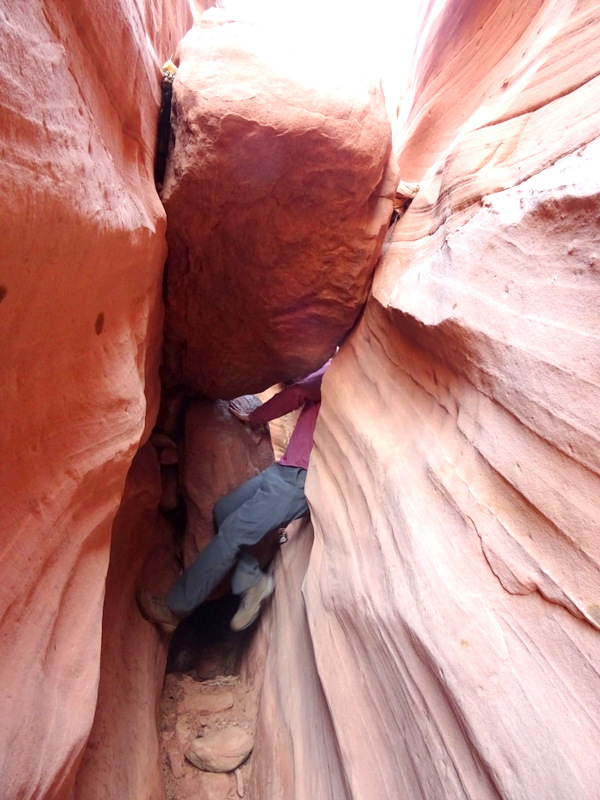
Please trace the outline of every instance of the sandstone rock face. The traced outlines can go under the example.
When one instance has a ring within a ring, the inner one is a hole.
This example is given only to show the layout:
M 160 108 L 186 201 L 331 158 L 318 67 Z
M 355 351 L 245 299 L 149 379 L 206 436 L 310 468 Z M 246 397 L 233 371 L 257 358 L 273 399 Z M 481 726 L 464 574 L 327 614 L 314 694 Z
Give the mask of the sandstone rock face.
M 592 2 L 519 4 L 508 0 L 478 4 L 450 1 L 427 33 L 415 71 L 415 99 L 407 118 L 406 136 L 395 143 L 404 179 L 420 181 L 422 190 L 398 225 L 379 269 L 361 326 L 341 350 L 324 380 L 324 398 L 307 487 L 316 537 L 302 588 L 309 634 L 294 621 L 292 603 L 282 603 L 282 570 L 273 602 L 273 626 L 257 741 L 253 797 L 274 798 L 282 785 L 296 798 L 410 798 L 416 800 L 563 798 L 594 800 L 598 795 L 597 743 L 600 739 L 600 589 L 599 482 L 598 211 L 600 195 L 600 118 L 595 43 L 600 32 L 595 6 Z M 314 776 L 295 749 L 267 767 L 258 757 L 275 749 L 281 729 L 301 743 L 307 716 L 327 711 L 339 761 L 324 754 L 318 766 L 334 769 L 339 785 L 315 791 Z M 290 651 L 304 653 L 299 692 L 311 697 L 309 710 L 281 697 L 288 684 Z M 306 687 L 307 674 L 323 688 L 322 704 Z
M 389 161 L 390 129 L 380 89 L 338 80 L 316 64 L 306 73 L 306 59 L 294 56 L 295 43 L 273 37 L 256 26 L 231 20 L 224 12 L 208 12 L 187 35 L 179 47 L 180 68 L 174 84 L 173 122 L 175 141 L 162 195 L 169 218 L 169 258 L 167 270 L 167 353 L 169 366 L 178 379 L 212 397 L 226 397 L 261 390 L 285 378 L 302 376 L 321 365 L 330 356 L 339 337 L 351 326 L 363 304 L 385 228 L 389 219 L 396 172 Z
M 94 718 L 99 671 L 102 610 L 112 522 L 122 494 L 127 471 L 144 430 L 151 427 L 156 410 L 162 317 L 161 274 L 165 251 L 165 216 L 154 188 L 152 174 L 161 64 L 187 27 L 187 4 L 144 0 L 64 1 L 25 4 L 9 0 L 2 5 L 2 48 L 0 136 L 3 185 L 0 216 L 1 279 L 0 314 L 2 413 L 0 476 L 2 547 L 0 566 L 1 713 L 0 760 L 1 798 L 61 798 L 70 796 L 77 764 Z

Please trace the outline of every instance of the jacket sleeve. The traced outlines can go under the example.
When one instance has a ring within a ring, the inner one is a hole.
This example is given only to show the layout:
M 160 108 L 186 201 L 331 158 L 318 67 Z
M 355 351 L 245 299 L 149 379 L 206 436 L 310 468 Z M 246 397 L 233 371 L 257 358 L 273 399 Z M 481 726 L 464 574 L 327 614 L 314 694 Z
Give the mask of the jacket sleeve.
M 248 419 L 251 424 L 262 424 L 286 414 L 300 407 L 307 401 L 318 402 L 321 398 L 321 384 L 323 375 L 330 362 L 326 363 L 320 370 L 284 389 L 272 398 L 250 413 Z

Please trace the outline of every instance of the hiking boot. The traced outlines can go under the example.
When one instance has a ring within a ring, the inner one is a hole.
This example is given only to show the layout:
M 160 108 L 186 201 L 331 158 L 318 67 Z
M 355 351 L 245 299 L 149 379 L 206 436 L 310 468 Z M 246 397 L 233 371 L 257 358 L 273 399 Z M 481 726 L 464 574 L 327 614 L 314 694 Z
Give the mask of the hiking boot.
M 138 607 L 142 616 L 147 620 L 160 628 L 167 633 L 172 633 L 177 627 L 182 618 L 174 614 L 168 606 L 164 597 L 150 594 L 147 590 L 140 590 L 136 596 Z
M 238 631 L 244 630 L 251 625 L 258 616 L 263 602 L 273 593 L 274 587 L 274 579 L 269 575 L 264 575 L 260 582 L 243 593 L 241 603 L 239 609 L 231 620 L 230 626 L 233 630 Z

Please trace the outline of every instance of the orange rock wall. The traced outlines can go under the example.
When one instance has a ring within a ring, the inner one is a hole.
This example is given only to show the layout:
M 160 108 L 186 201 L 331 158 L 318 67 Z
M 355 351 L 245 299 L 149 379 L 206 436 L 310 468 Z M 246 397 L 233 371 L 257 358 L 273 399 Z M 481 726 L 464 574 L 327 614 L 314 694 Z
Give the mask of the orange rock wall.
M 380 262 L 364 318 L 328 371 L 308 484 L 315 538 L 301 589 L 310 636 L 276 590 L 267 660 L 272 678 L 263 691 L 253 798 L 313 798 L 315 774 L 334 765 L 335 785 L 320 789 L 319 798 L 410 798 L 416 800 L 563 798 L 594 800 L 600 795 L 596 749 L 600 736 L 600 540 L 598 523 L 599 473 L 599 292 L 600 124 L 596 48 L 600 27 L 595 2 L 477 2 L 449 0 L 441 14 L 425 18 L 414 74 L 412 104 L 403 108 L 395 143 L 403 180 L 420 181 L 421 189 Z M 324 752 L 307 763 L 288 749 L 266 769 L 263 762 L 277 747 L 281 729 L 301 743 L 308 724 L 320 725 L 326 709 L 339 764 Z M 310 683 L 322 686 L 323 699 L 308 693 L 305 705 L 288 697 Z M 303 658 L 302 669 L 289 673 L 290 660 Z M 279 570 L 280 583 L 288 578 L 285 561 Z M 278 793 L 280 786 L 292 786 L 292 795 Z
M 189 25 L 187 4 L 142 0 L 112 0 L 100 3 L 71 0 L 26 4 L 6 0 L 0 14 L 2 51 L 0 132 L 3 185 L 0 218 L 1 279 L 0 312 L 2 411 L 0 478 L 2 545 L 0 559 L 0 675 L 1 695 L 0 766 L 2 799 L 70 797 L 75 773 L 94 715 L 98 683 L 102 612 L 112 521 L 122 495 L 126 474 L 138 444 L 155 417 L 158 394 L 157 370 L 162 326 L 161 279 L 165 250 L 165 216 L 153 184 L 153 161 L 161 66 Z

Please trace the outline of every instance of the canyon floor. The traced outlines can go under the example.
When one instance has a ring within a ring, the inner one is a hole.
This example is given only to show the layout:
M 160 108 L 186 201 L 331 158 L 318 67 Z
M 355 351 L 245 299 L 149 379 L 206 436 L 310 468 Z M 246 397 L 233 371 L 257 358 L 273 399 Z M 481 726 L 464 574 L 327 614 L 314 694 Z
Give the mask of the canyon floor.
M 235 745 L 240 732 L 254 737 L 256 710 L 256 697 L 252 687 L 240 675 L 240 661 L 253 629 L 239 633 L 231 632 L 227 623 L 236 607 L 235 597 L 228 595 L 221 599 L 208 603 L 189 620 L 185 621 L 175 633 L 171 645 L 161 704 L 161 755 L 167 800 L 229 800 L 244 797 L 251 765 L 252 754 L 237 768 L 222 772 L 213 772 L 196 767 L 184 756 L 198 736 L 206 743 L 217 734 L 220 740 L 212 750 L 213 761 L 222 769 L 232 766 L 228 753 Z

